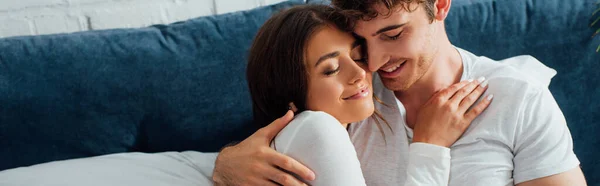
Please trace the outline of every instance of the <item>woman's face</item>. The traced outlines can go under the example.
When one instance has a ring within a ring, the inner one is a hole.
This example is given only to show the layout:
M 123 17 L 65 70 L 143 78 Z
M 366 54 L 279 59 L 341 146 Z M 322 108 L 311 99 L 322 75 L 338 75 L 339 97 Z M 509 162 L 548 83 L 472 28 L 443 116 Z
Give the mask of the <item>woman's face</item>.
M 361 50 L 354 37 L 331 26 L 327 26 L 317 31 L 308 42 L 305 60 L 306 58 L 307 72 L 309 73 L 308 82 L 307 110 L 323 111 L 335 117 L 343 124 L 355 122 L 365 119 L 373 114 L 374 110 L 372 88 L 372 73 L 368 71 L 367 65 L 361 61 L 363 57 L 360 52 Z

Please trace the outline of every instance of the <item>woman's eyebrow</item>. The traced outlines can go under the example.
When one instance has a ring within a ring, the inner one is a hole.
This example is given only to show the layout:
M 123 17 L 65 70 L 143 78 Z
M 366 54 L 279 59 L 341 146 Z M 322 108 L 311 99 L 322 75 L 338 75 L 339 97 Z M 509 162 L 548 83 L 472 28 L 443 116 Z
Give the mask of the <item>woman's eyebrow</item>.
M 339 56 L 339 52 L 337 51 L 333 52 L 332 52 L 325 55 L 319 58 L 315 65 L 315 67 L 319 65 L 319 64 L 325 60 Z

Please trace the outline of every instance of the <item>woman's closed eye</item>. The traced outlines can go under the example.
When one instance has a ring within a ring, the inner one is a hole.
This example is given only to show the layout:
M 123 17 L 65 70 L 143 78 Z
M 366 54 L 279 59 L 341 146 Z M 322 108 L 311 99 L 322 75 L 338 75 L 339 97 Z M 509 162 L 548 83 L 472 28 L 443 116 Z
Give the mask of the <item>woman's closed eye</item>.
M 361 63 L 367 63 L 367 58 L 363 57 L 357 59 L 353 59 L 353 61 Z
M 339 73 L 340 68 L 339 65 L 335 68 L 330 68 L 330 69 L 325 71 L 324 74 L 328 76 L 330 76 L 336 74 L 338 71 Z

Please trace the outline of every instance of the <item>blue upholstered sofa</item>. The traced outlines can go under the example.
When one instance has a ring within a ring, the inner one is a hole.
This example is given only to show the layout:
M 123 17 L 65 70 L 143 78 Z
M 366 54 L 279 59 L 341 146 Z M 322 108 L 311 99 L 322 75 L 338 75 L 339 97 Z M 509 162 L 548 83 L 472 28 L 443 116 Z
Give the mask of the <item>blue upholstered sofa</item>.
M 242 139 L 257 130 L 251 123 L 251 107 L 245 79 L 245 65 L 248 48 L 258 28 L 272 13 L 303 1 L 293 1 L 241 12 L 192 19 L 187 21 L 138 29 L 119 29 L 52 35 L 5 38 L 0 40 L 0 170 L 58 160 L 134 151 L 151 152 L 194 150 L 207 152 L 216 151 L 228 142 Z M 558 74 L 552 81 L 550 89 L 564 113 L 573 137 L 575 150 L 590 185 L 600 185 L 600 54 L 595 52 L 600 39 L 591 37 L 597 28 L 588 27 L 593 20 L 591 15 L 596 6 L 594 0 L 454 0 L 446 26 L 452 43 L 476 54 L 498 59 L 524 54 L 532 55 L 547 65 L 557 70 Z

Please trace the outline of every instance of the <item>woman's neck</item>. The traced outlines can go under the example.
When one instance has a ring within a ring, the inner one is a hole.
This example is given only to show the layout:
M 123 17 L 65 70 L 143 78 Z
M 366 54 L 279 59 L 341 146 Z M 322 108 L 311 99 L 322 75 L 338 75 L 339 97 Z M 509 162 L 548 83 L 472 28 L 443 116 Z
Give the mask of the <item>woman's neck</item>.
M 344 128 L 348 128 L 349 124 L 350 123 L 342 123 L 342 125 Z

